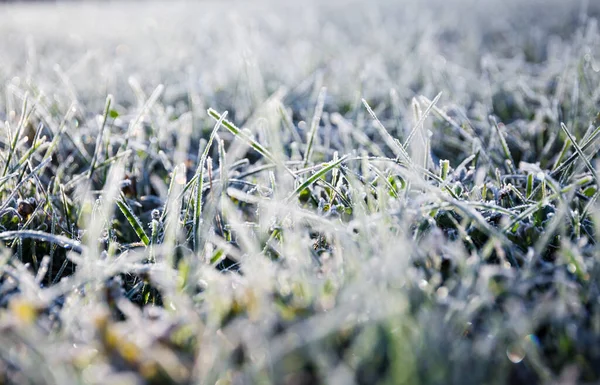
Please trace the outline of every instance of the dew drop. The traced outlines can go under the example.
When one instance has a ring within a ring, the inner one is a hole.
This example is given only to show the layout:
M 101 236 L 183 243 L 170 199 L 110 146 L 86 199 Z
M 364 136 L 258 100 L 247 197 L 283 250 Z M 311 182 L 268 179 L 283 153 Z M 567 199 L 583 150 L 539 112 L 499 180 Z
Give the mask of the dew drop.
M 507 349 L 506 353 L 508 358 L 511 362 L 516 364 L 521 362 L 525 357 L 526 353 L 524 349 L 518 344 L 515 343 L 510 345 Z

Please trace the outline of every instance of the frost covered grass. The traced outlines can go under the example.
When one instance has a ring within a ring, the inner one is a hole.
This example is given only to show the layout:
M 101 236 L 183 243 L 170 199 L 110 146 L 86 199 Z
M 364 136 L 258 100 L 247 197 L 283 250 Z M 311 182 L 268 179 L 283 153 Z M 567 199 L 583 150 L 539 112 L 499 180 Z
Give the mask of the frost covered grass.
M 71 4 L 0 6 L 0 383 L 17 384 L 320 384 L 574 384 L 600 381 L 600 251 L 595 241 L 600 221 L 597 153 L 600 133 L 600 8 L 594 1 L 431 1 L 253 4 L 240 2 Z

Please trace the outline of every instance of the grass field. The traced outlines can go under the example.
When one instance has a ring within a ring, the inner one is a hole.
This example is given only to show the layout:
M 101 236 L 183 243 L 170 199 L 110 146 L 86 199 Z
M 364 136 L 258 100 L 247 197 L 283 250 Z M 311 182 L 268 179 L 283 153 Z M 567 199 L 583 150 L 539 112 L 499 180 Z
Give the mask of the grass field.
M 600 145 L 600 3 L 593 1 L 443 0 L 348 2 L 235 2 L 79 3 L 0 5 L 0 384 L 575 384 L 600 382 L 600 247 L 596 242 L 600 224 L 598 152 Z

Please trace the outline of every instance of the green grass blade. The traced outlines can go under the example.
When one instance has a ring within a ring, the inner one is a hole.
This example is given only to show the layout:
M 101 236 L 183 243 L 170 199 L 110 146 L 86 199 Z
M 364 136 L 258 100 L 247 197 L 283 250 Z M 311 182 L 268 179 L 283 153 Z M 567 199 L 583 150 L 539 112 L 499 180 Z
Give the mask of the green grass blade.
M 314 183 L 320 178 L 326 174 L 331 170 L 338 166 L 346 160 L 347 160 L 348 156 L 344 156 L 337 161 L 328 163 L 322 168 L 316 172 L 297 188 L 296 188 L 294 192 L 288 196 L 286 200 L 289 202 L 291 200 L 305 189 Z
M 265 148 L 262 145 L 251 138 L 243 132 L 231 122 L 225 119 L 222 119 L 222 115 L 215 110 L 211 108 L 206 111 L 211 117 L 217 121 L 222 120 L 222 125 L 230 131 L 231 133 L 240 138 L 255 150 L 266 158 L 273 163 L 277 163 L 274 156 Z
M 564 158 L 567 152 L 567 151 L 571 145 L 571 141 L 567 139 L 564 143 L 562 148 L 551 170 L 554 171 L 558 169 L 559 165 L 561 165 Z
M 150 245 L 150 240 L 144 230 L 139 220 L 135 215 L 132 210 L 129 206 L 125 201 L 122 196 L 121 199 L 117 199 L 116 203 L 120 210 L 126 218 L 129 223 L 134 230 L 137 235 L 144 245 L 146 246 Z

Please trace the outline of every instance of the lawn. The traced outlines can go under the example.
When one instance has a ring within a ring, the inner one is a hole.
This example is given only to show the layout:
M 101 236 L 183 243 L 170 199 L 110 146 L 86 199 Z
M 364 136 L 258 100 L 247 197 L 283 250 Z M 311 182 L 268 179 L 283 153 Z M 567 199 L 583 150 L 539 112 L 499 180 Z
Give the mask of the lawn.
M 0 4 L 0 384 L 461 384 L 582 384 L 600 381 L 600 247 L 596 243 L 600 222 L 598 155 L 600 137 L 600 3 L 592 0 L 470 0 L 285 2 L 203 1 L 193 2 L 68 2 L 53 4 Z

